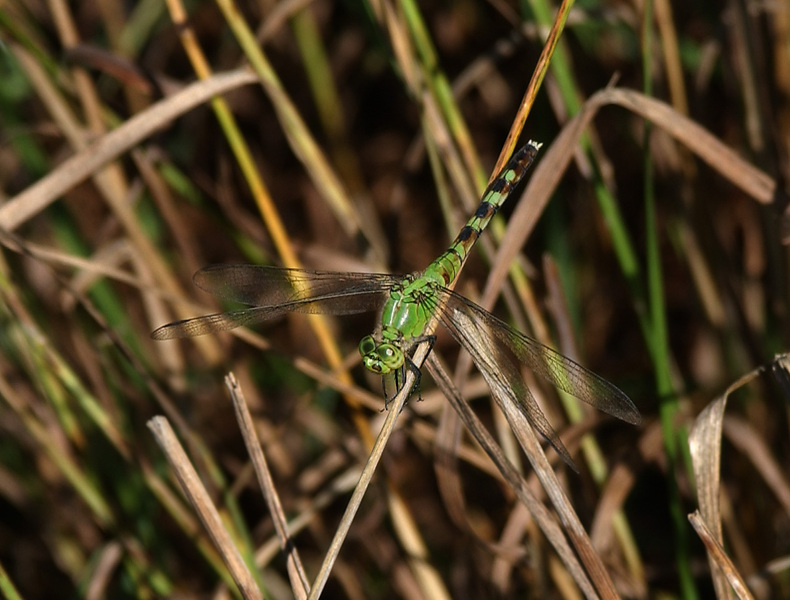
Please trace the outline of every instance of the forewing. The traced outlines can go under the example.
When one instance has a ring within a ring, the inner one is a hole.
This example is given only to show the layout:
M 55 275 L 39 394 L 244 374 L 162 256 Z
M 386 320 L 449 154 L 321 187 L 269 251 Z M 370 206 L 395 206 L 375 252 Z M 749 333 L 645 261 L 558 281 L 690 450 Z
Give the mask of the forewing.
M 567 357 L 516 330 L 476 304 L 465 298 L 448 290 L 444 290 L 449 299 L 448 306 L 454 311 L 466 314 L 494 337 L 492 346 L 497 346 L 497 341 L 506 345 L 518 359 L 528 366 L 533 372 L 567 393 L 604 412 L 632 424 L 639 424 L 641 420 L 639 412 L 628 396 L 611 383 Z
M 202 289 L 220 298 L 252 305 L 252 308 L 213 314 L 168 324 L 154 331 L 152 337 L 158 340 L 190 337 L 228 330 L 276 318 L 288 312 L 346 315 L 376 310 L 382 305 L 390 290 L 401 278 L 395 275 L 301 270 L 249 265 L 217 265 L 201 269 L 194 276 L 195 283 Z
M 318 303 L 324 300 L 359 296 L 356 301 L 333 307 L 332 314 L 350 314 L 376 308 L 376 294 L 387 293 L 392 286 L 401 280 L 401 276 L 384 274 L 304 270 L 267 266 L 240 264 L 236 265 L 211 265 L 198 270 L 193 277 L 194 283 L 203 290 L 221 299 L 262 307 L 304 302 Z M 344 306 L 349 311 L 342 313 L 335 312 Z

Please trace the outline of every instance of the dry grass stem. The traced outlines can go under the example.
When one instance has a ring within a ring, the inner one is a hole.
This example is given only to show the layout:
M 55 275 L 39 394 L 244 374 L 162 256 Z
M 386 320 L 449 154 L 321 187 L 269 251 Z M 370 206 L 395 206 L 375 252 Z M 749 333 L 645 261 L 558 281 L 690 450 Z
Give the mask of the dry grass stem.
M 689 520 L 707 549 L 709 558 L 715 566 L 716 571 L 720 572 L 740 600 L 752 600 L 753 597 L 734 565 L 727 555 L 723 547 L 716 537 L 707 527 L 699 512 L 695 512 L 689 515 Z M 718 598 L 728 598 L 729 594 L 726 590 L 718 593 Z
M 157 442 L 167 458 L 173 472 L 180 484 L 184 493 L 198 515 L 204 527 L 222 556 L 224 561 L 245 599 L 262 599 L 263 597 L 253 576 L 248 569 L 212 501 L 166 418 L 156 417 L 149 421 L 148 425 Z
M 282 505 L 255 430 L 253 421 L 242 390 L 234 375 L 230 372 L 224 380 L 230 394 L 240 431 L 252 463 L 259 484 L 265 499 L 281 544 L 281 548 L 285 554 L 292 588 L 297 598 L 306 598 L 309 591 L 309 582 L 296 547 L 290 535 Z

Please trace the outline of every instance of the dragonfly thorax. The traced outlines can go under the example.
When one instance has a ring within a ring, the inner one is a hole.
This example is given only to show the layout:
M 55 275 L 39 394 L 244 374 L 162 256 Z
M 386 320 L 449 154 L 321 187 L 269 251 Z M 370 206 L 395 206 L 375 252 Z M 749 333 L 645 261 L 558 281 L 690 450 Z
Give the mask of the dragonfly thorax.
M 402 349 L 394 343 L 386 341 L 377 342 L 372 335 L 368 335 L 361 340 L 359 346 L 359 352 L 362 357 L 362 361 L 366 368 L 375 373 L 384 375 L 396 371 L 402 367 L 404 363 L 404 354 Z

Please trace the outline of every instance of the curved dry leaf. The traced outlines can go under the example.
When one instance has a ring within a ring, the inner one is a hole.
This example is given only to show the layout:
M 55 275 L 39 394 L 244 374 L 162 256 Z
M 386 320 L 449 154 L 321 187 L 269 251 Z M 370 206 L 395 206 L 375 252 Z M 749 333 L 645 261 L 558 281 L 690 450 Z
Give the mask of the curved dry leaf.
M 707 525 L 715 534 L 717 540 L 722 541 L 721 517 L 719 501 L 721 446 L 723 423 L 723 417 L 727 401 L 727 393 L 712 402 L 703 410 L 697 418 L 689 437 L 689 442 L 697 490 L 698 501 L 701 513 Z
M 689 437 L 689 442 L 698 498 L 699 510 L 706 529 L 719 546 L 723 546 L 719 489 L 720 485 L 721 446 L 724 414 L 728 397 L 731 393 L 756 377 L 763 369 L 759 368 L 741 378 L 727 389 L 723 395 L 712 402 L 703 410 L 697 418 Z M 703 539 L 708 549 L 708 558 L 717 598 L 730 598 L 729 584 L 720 562 L 712 552 L 707 542 Z

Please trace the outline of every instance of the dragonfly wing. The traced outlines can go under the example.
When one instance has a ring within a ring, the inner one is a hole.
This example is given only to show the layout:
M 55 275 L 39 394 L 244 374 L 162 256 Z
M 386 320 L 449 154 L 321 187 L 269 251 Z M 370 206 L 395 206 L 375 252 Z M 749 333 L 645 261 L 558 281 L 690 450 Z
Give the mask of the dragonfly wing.
M 324 299 L 345 298 L 345 302 L 339 302 L 331 309 L 332 314 L 351 314 L 378 308 L 376 296 L 387 293 L 392 286 L 402 280 L 402 276 L 386 274 L 320 271 L 243 264 L 235 265 L 211 265 L 198 270 L 193 277 L 194 283 L 203 290 L 221 299 L 257 306 L 276 306 L 286 304 L 297 304 L 307 301 L 318 304 Z M 330 312 L 313 309 L 306 312 Z M 336 312 L 340 308 L 344 308 L 346 312 Z
M 205 291 L 224 299 L 254 305 L 250 308 L 203 316 L 171 323 L 153 331 L 152 338 L 159 340 L 192 337 L 231 329 L 277 318 L 288 312 L 347 315 L 375 310 L 381 307 L 390 290 L 401 278 L 394 275 L 300 270 L 250 265 L 216 265 L 199 270 L 194 277 L 195 283 Z
M 625 393 L 611 383 L 567 357 L 523 334 L 471 301 L 449 290 L 444 290 L 444 295 L 448 297 L 448 308 L 453 313 L 462 313 L 469 315 L 466 319 L 479 323 L 478 329 L 484 329 L 488 334 L 494 346 L 504 344 L 512 351 L 514 355 L 535 373 L 565 392 L 606 413 L 632 424 L 639 424 L 641 420 L 639 411 Z
M 229 330 L 243 326 L 250 325 L 274 318 L 286 312 L 278 307 L 255 307 L 241 310 L 224 312 L 173 322 L 158 328 L 150 336 L 156 340 L 162 340 L 186 338 Z
M 443 288 L 440 298 L 446 304 L 439 320 L 460 344 L 469 352 L 498 401 L 509 401 L 519 409 L 533 427 L 549 442 L 568 465 L 577 470 L 573 460 L 557 434 L 548 421 L 531 392 L 524 382 L 521 374 L 511 358 L 502 350 L 502 346 L 488 322 L 480 319 L 478 314 L 470 310 L 463 297 Z

